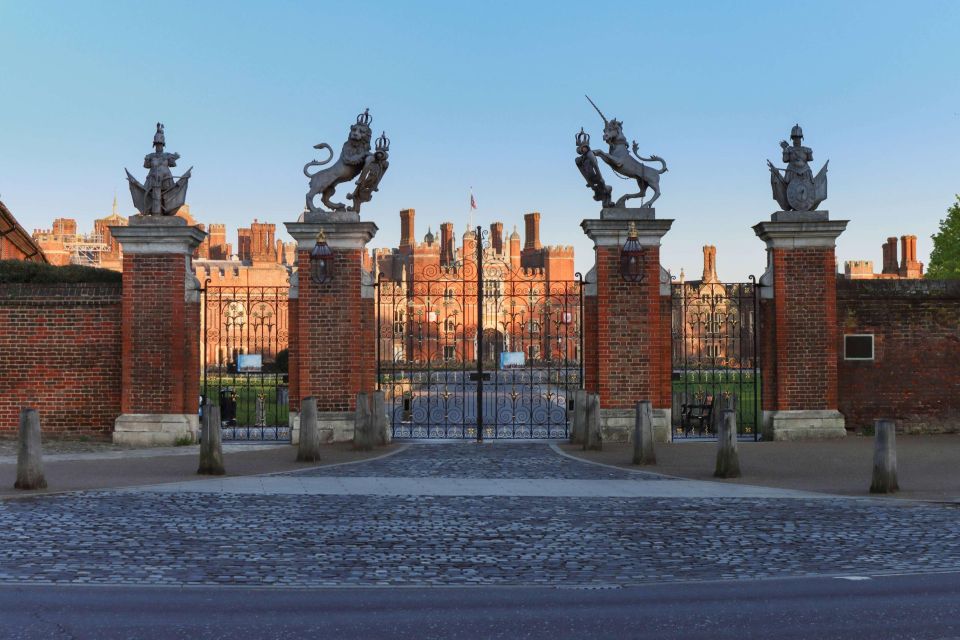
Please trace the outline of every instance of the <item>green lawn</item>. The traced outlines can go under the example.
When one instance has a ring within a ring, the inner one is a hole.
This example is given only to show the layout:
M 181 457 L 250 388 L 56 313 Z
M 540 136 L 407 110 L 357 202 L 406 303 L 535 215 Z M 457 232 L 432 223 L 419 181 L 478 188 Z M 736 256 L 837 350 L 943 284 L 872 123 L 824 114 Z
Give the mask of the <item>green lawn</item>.
M 219 402 L 219 390 L 225 388 L 231 388 L 236 392 L 237 410 L 236 420 L 239 426 L 255 426 L 256 400 L 257 396 L 262 393 L 264 397 L 266 420 L 266 426 L 284 425 L 288 423 L 289 408 L 287 404 L 277 405 L 277 385 L 282 378 L 278 375 L 269 374 L 248 376 L 244 375 L 232 375 L 212 376 L 208 374 L 206 382 L 207 397 L 215 402 Z M 201 377 L 201 386 L 203 389 L 203 381 Z
M 737 424 L 739 433 L 752 433 L 757 425 L 761 387 L 758 372 L 756 385 L 753 371 L 719 370 L 689 371 L 680 374 L 680 379 L 673 378 L 672 385 L 674 404 L 677 408 L 674 414 L 679 415 L 680 404 L 702 404 L 707 395 L 722 399 L 732 396 L 737 397 Z

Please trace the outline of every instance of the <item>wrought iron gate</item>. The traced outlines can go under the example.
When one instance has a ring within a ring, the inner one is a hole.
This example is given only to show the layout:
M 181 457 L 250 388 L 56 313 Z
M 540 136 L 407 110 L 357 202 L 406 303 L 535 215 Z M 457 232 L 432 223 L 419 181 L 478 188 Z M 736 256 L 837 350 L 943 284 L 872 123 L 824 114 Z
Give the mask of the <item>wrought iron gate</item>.
M 202 395 L 220 405 L 222 433 L 223 441 L 242 440 L 289 440 L 287 376 L 288 306 L 289 287 L 211 286 L 208 280 L 203 292 L 201 333 Z
M 582 386 L 582 278 L 578 272 L 572 280 L 547 280 L 543 269 L 524 268 L 485 245 L 483 229 L 477 228 L 476 251 L 460 260 L 403 271 L 397 278 L 379 276 L 377 286 L 377 334 L 378 388 L 384 392 L 394 438 L 519 439 L 568 437 L 571 391 Z
M 751 281 L 744 283 L 728 283 L 697 281 L 672 285 L 672 421 L 674 438 L 715 437 L 714 425 L 722 409 L 732 408 L 736 411 L 738 434 L 741 438 L 759 439 L 761 381 L 758 357 L 758 333 L 759 303 L 758 286 L 751 275 Z

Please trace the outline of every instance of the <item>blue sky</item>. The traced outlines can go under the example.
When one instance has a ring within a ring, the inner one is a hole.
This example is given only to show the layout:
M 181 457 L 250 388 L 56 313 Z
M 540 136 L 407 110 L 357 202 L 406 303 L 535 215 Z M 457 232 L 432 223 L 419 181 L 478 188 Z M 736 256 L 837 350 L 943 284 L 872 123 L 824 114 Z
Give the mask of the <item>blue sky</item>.
M 719 276 L 734 281 L 763 271 L 763 246 L 750 227 L 774 211 L 765 159 L 779 161 L 779 143 L 799 120 L 814 152 L 815 169 L 830 158 L 830 217 L 852 221 L 839 242 L 838 259 L 881 259 L 880 246 L 887 235 L 917 234 L 921 260 L 926 262 L 938 221 L 960 187 L 960 44 L 960 2 L 627 2 L 389 2 L 0 2 L 0 196 L 26 228 L 47 227 L 56 216 L 77 217 L 83 230 L 108 211 L 115 192 L 125 215 L 132 213 L 123 167 L 140 176 L 156 120 L 166 124 L 168 149 L 182 154 L 181 166 L 195 166 L 188 200 L 198 220 L 239 226 L 255 218 L 280 224 L 300 214 L 307 185 L 301 170 L 322 140 L 338 148 L 359 111 L 369 106 L 377 133 L 384 128 L 392 141 L 390 170 L 364 213 L 381 227 L 372 246 L 395 246 L 399 238 L 398 209 L 416 208 L 418 236 L 450 219 L 461 232 L 466 222 L 470 185 L 478 199 L 477 223 L 503 220 L 508 229 L 530 210 L 542 212 L 544 243 L 575 245 L 579 269 L 589 269 L 593 252 L 578 223 L 599 213 L 574 164 L 574 135 L 583 125 L 600 143 L 602 122 L 583 97 L 588 92 L 608 116 L 623 119 L 627 136 L 668 162 L 656 215 L 677 220 L 664 241 L 662 263 L 672 271 L 699 274 L 702 244 L 716 244 Z M 607 173 L 617 196 L 626 184 Z

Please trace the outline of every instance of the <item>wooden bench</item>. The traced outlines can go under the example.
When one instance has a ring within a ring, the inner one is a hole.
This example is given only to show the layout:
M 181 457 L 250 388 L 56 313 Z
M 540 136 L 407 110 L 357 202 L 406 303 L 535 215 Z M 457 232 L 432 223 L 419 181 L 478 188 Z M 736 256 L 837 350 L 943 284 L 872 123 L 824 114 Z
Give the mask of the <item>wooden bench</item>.
M 708 403 L 702 404 L 681 404 L 681 427 L 685 435 L 689 435 L 696 423 L 697 431 L 698 435 L 702 436 L 705 429 L 709 433 L 712 422 L 713 403 L 712 400 Z

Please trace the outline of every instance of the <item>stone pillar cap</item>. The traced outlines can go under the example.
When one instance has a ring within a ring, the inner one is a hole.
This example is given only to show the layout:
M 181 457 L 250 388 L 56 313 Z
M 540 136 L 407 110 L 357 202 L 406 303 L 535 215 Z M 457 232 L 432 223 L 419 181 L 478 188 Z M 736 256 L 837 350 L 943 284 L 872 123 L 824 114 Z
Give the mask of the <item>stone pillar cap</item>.
M 808 248 L 813 247 L 832 248 L 836 247 L 836 240 L 845 229 L 849 220 L 825 221 L 773 221 L 757 223 L 753 228 L 757 236 L 766 243 L 768 249 L 779 248 Z
M 288 222 L 284 223 L 288 232 L 297 242 L 299 250 L 310 250 L 315 246 L 318 235 L 322 229 L 326 237 L 327 245 L 332 249 L 363 249 L 372 239 L 378 230 L 378 226 L 372 220 L 363 222 Z
M 582 229 L 594 243 L 596 247 L 607 246 L 614 246 L 621 247 L 626 240 L 631 223 L 635 224 L 638 234 L 638 241 L 641 246 L 660 246 L 662 237 L 669 231 L 673 223 L 673 219 L 628 219 L 624 218 L 612 219 L 586 219 L 581 222 Z
M 191 255 L 208 234 L 193 226 L 187 226 L 185 221 L 179 218 L 154 216 L 131 216 L 130 226 L 109 226 L 110 234 L 121 243 L 123 252 L 129 254 L 172 254 Z M 181 222 L 171 222 L 175 219 Z

